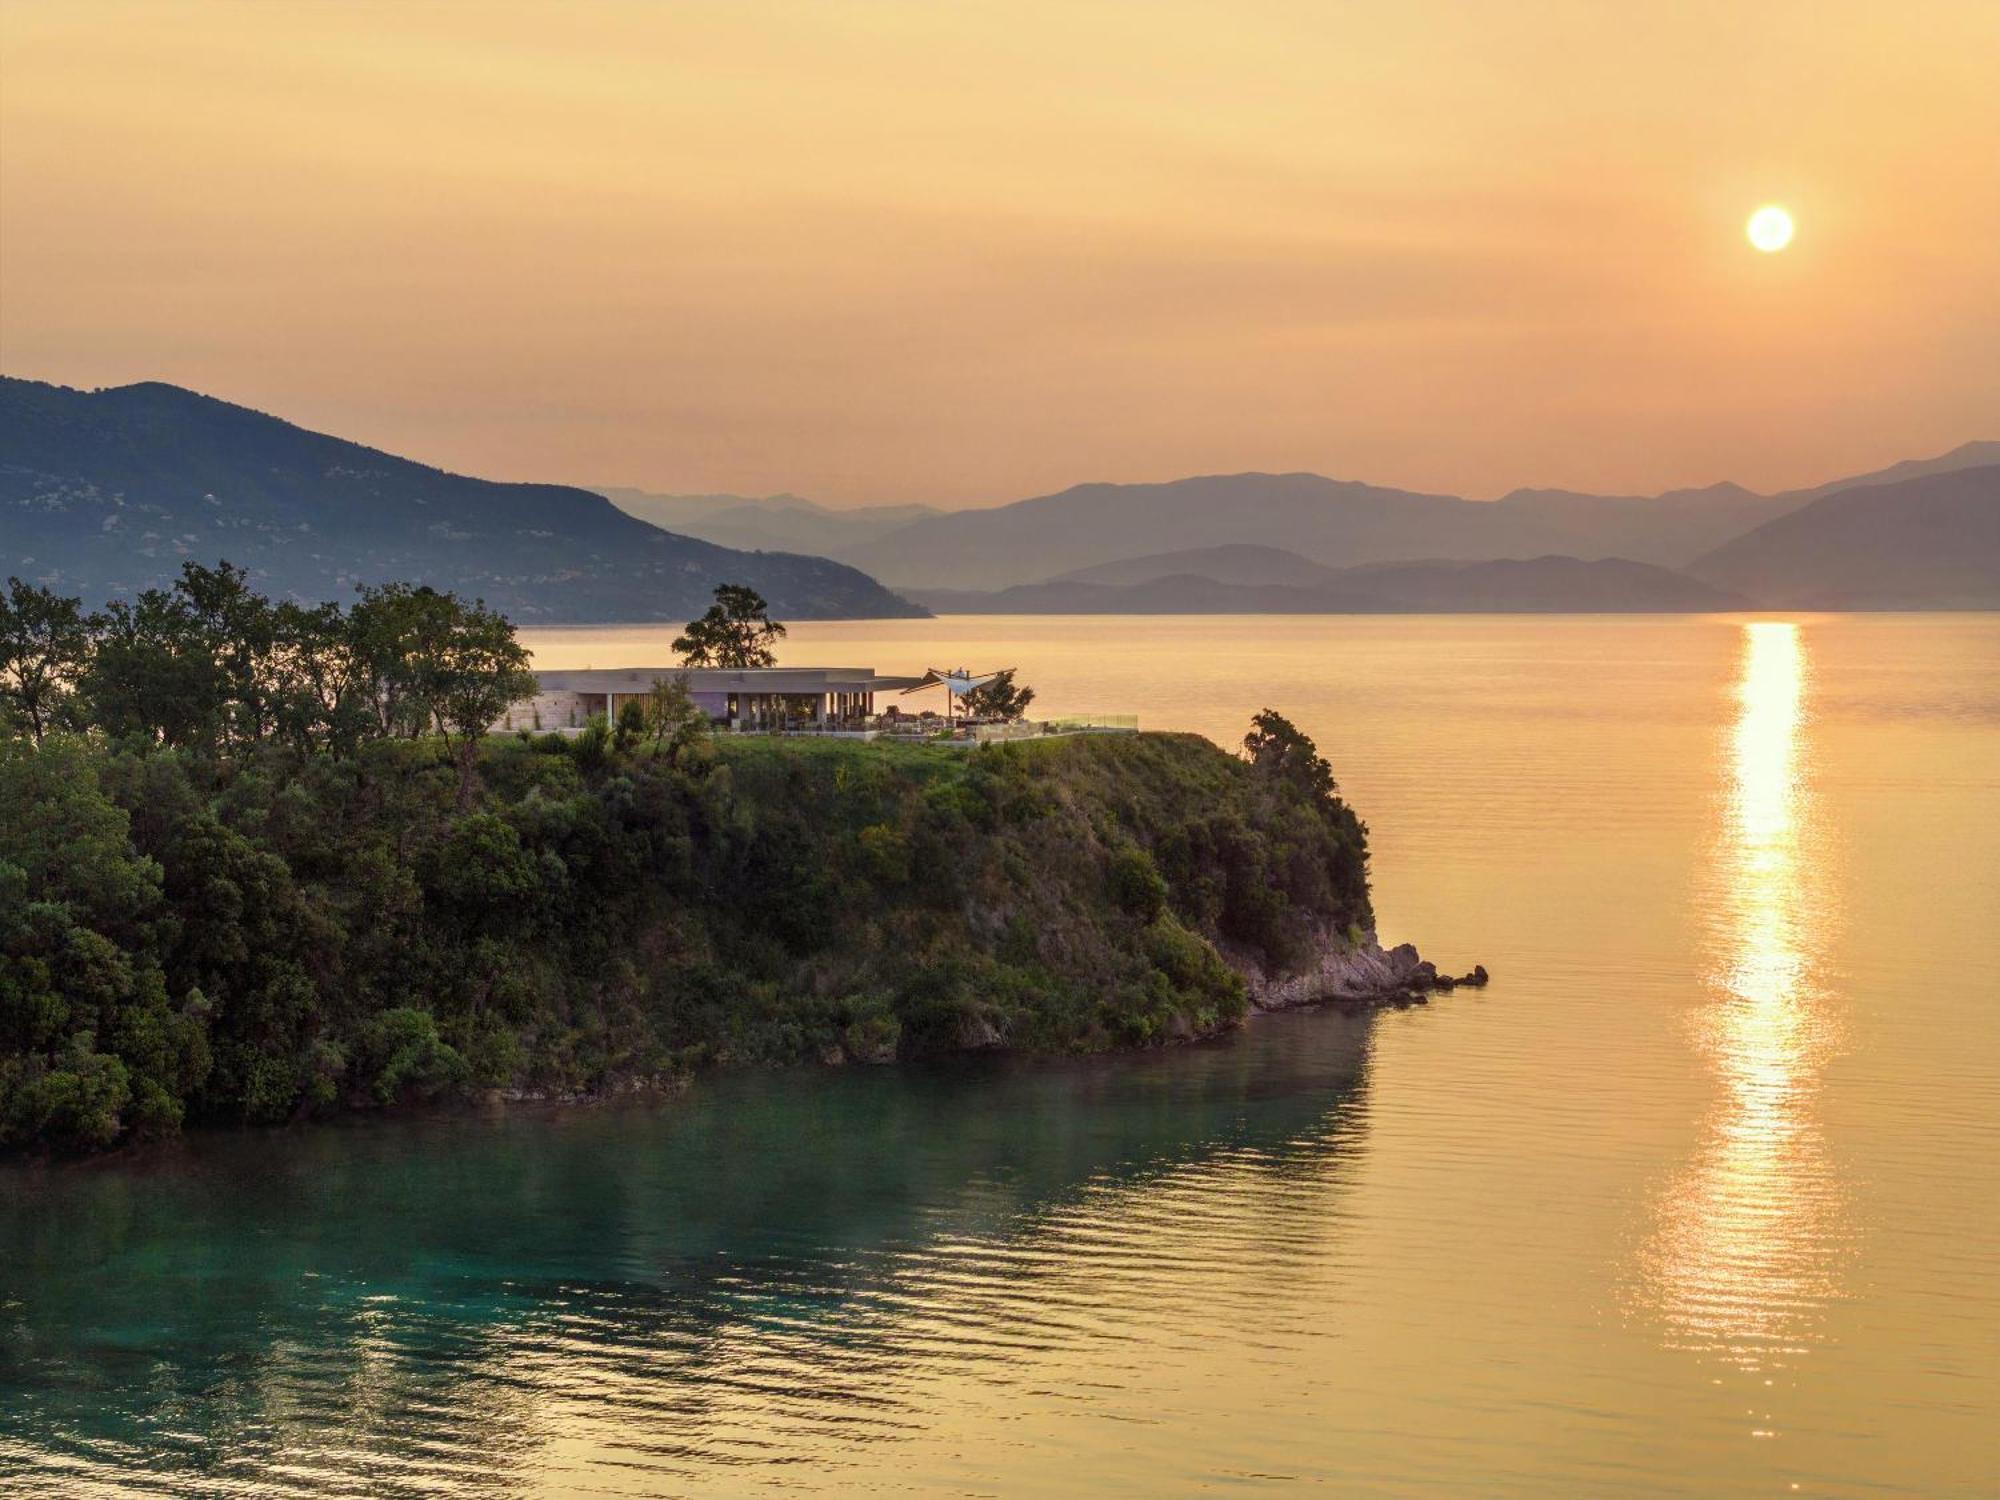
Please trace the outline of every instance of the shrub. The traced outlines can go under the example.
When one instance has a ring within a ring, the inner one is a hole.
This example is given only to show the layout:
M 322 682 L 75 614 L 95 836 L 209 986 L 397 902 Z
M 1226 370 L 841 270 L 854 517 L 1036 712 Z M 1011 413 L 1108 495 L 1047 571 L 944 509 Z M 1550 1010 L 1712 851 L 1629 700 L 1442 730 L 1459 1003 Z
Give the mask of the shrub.
M 372 1094 L 378 1103 L 389 1104 L 408 1097 L 427 1098 L 462 1089 L 470 1083 L 472 1074 L 462 1054 L 439 1039 L 434 1019 L 428 1012 L 408 1006 L 384 1012 L 370 1027 L 366 1039 Z
M 613 737 L 613 746 L 621 755 L 647 738 L 650 728 L 646 706 L 636 699 L 629 698 L 620 708 Z
M 1142 848 L 1129 844 L 1112 855 L 1109 870 L 1109 881 L 1113 899 L 1120 908 L 1143 923 L 1154 922 L 1165 908 L 1170 889 L 1150 854 Z
M 858 838 L 863 867 L 872 879 L 882 885 L 893 887 L 907 883 L 911 875 L 911 848 L 909 839 L 898 827 L 885 823 L 877 823 L 861 829 Z
M 39 1143 L 63 1152 L 99 1150 L 115 1142 L 123 1129 L 121 1115 L 132 1097 L 126 1066 L 115 1057 L 93 1050 L 92 1040 L 86 1032 L 75 1037 L 53 1066 L 32 1058 L 12 1058 L 0 1063 L 0 1144 L 15 1146 Z
M 887 1063 L 895 1060 L 902 1029 L 897 1017 L 884 1011 L 872 1011 L 855 1019 L 847 1025 L 842 1034 L 843 1049 L 850 1058 L 866 1063 Z

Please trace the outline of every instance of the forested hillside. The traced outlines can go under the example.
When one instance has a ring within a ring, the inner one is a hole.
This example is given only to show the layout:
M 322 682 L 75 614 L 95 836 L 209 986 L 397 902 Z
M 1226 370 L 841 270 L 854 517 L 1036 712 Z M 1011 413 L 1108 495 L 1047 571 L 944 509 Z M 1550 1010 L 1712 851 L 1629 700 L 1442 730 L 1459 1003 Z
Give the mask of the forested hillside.
M 358 585 L 406 581 L 477 596 L 519 620 L 543 622 L 681 620 L 698 611 L 718 582 L 747 583 L 792 618 L 889 617 L 922 613 L 856 569 L 818 557 L 736 550 L 661 530 L 620 510 L 599 494 L 566 486 L 498 483 L 442 471 L 173 386 L 151 383 L 88 392 L 0 376 L 0 578 L 13 572 L 98 603 L 171 582 L 184 560 L 228 555 L 266 592 L 303 603 L 351 597 Z
M 579 736 L 480 737 L 481 713 L 518 689 L 505 621 L 455 602 L 392 588 L 282 644 L 236 577 L 192 570 L 175 596 L 142 601 L 159 630 L 68 632 L 68 607 L 17 585 L 0 641 L 0 1149 L 86 1151 L 201 1124 L 273 1123 L 345 1108 L 507 1091 L 564 1096 L 668 1079 L 711 1064 L 905 1058 L 988 1046 L 1080 1051 L 1197 1035 L 1233 1024 L 1247 1005 L 1242 965 L 1284 974 L 1371 923 L 1364 832 L 1311 743 L 1274 715 L 1259 719 L 1241 760 L 1191 736 L 1079 737 L 981 748 L 710 737 L 699 714 L 630 711 Z M 129 692 L 175 662 L 187 668 L 187 694 Z M 463 715 L 448 739 L 430 732 L 438 708 Z

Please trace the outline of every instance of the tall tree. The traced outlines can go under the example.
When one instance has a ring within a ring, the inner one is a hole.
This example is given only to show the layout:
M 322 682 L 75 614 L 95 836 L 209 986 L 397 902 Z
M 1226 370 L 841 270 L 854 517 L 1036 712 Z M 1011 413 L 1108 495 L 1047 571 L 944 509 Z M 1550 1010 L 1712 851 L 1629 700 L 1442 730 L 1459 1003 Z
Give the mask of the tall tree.
M 58 720 L 87 661 L 90 647 L 90 629 L 78 599 L 59 596 L 46 587 L 28 584 L 11 577 L 6 592 L 0 592 L 0 688 L 38 744 Z
M 538 683 L 528 668 L 529 652 L 518 642 L 512 622 L 480 601 L 468 605 L 446 593 L 451 610 L 439 627 L 422 631 L 407 662 L 415 696 L 423 703 L 459 770 L 458 804 L 462 810 L 471 805 L 479 741 L 493 723 L 514 703 L 535 695 Z
M 656 754 L 663 748 L 678 760 L 687 748 L 705 737 L 709 729 L 708 715 L 693 701 L 684 673 L 656 679 L 645 701 L 645 718 Z
M 699 619 L 689 622 L 684 633 L 671 646 L 690 667 L 751 668 L 775 666 L 776 658 L 772 645 L 787 633 L 784 625 L 769 620 L 767 603 L 755 590 L 743 585 L 725 584 L 715 588 L 715 602 Z
M 214 750 L 222 739 L 229 710 L 227 674 L 217 659 L 216 644 L 184 595 L 177 591 L 148 589 L 131 601 L 115 600 L 95 620 L 96 644 L 79 686 L 92 723 L 114 738 L 137 738 L 177 748 Z
M 416 663 L 427 642 L 440 640 L 450 631 L 458 606 L 456 598 L 426 586 L 395 583 L 364 587 L 348 616 L 348 644 L 358 676 L 365 682 L 364 696 L 380 737 L 417 737 L 429 732 L 434 718 L 417 680 Z
M 1242 742 L 1246 758 L 1261 771 L 1292 784 L 1316 801 L 1330 801 L 1338 790 L 1330 764 L 1318 752 L 1315 743 L 1282 714 L 1268 708 L 1253 716 L 1251 729 Z
M 348 621 L 336 603 L 308 607 L 285 601 L 272 611 L 273 639 L 269 660 L 267 697 L 274 736 L 304 755 L 323 750 L 347 754 L 377 729 L 375 705 L 369 694 L 372 684 L 353 646 Z
M 239 743 L 261 742 L 272 728 L 272 661 L 276 623 L 272 602 L 249 587 L 247 571 L 224 560 L 213 568 L 186 561 L 173 589 L 184 603 L 185 617 L 194 635 L 205 643 L 220 677 L 224 702 L 221 729 L 226 739 Z

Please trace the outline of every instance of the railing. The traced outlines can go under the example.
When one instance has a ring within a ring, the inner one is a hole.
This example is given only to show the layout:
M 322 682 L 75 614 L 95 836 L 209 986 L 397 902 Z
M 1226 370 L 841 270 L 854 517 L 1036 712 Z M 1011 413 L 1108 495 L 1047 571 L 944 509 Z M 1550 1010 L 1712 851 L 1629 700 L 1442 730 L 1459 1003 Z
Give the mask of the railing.
M 747 735 L 836 738 L 871 740 L 879 737 L 882 732 L 874 725 L 845 724 L 833 723 L 819 725 L 808 724 L 727 731 Z
M 1140 726 L 1138 716 L 1130 714 L 1089 714 L 1056 718 L 1044 721 L 1047 732 L 1055 734 L 1085 732 L 1136 732 Z
M 1040 720 L 1018 720 L 996 723 L 947 722 L 939 716 L 927 719 L 910 716 L 814 724 L 808 722 L 741 729 L 718 722 L 714 732 L 725 735 L 832 738 L 868 741 L 887 739 L 905 742 L 971 745 L 1029 740 L 1085 733 L 1134 733 L 1139 728 L 1137 715 L 1073 715 Z M 575 737 L 586 733 L 590 726 L 554 725 L 543 728 L 518 727 L 493 733 L 546 734 Z
M 977 744 L 1042 738 L 1081 733 L 1132 733 L 1138 730 L 1137 715 L 1075 715 L 1041 720 L 1023 720 L 970 726 L 970 736 Z

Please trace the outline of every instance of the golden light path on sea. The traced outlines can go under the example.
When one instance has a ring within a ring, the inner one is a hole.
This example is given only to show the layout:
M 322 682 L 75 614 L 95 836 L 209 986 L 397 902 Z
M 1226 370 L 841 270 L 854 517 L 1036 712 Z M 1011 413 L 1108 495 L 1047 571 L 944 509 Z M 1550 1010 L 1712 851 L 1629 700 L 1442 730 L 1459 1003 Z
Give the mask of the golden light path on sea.
M 1727 787 L 1707 903 L 1713 915 L 1695 1040 L 1719 1084 L 1701 1148 L 1663 1197 L 1645 1267 L 1648 1301 L 1674 1345 L 1706 1351 L 1751 1370 L 1781 1364 L 1811 1348 L 1821 1308 L 1838 1293 L 1843 1241 L 1839 1185 L 1823 1144 L 1817 1110 L 1821 1070 L 1835 1041 L 1835 1026 L 1815 974 L 1829 943 L 1831 914 L 1822 903 L 1806 759 L 1811 673 L 1805 633 L 1795 622 L 1756 621 L 1742 626 L 1736 716 L 1726 746 Z

